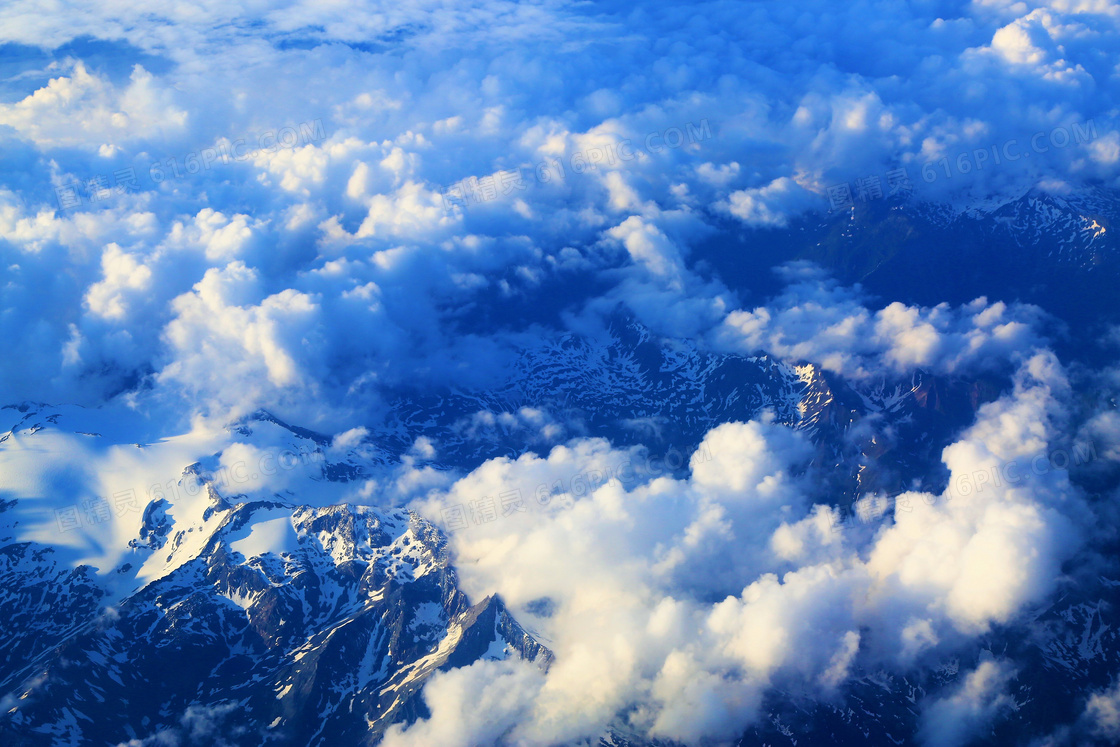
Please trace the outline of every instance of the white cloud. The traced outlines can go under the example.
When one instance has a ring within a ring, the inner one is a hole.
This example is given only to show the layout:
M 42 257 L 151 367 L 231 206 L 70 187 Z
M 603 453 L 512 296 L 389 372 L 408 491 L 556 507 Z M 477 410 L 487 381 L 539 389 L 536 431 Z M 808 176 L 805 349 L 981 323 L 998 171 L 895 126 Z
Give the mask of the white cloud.
M 936 700 L 927 707 L 923 713 L 922 742 L 929 747 L 950 747 L 966 743 L 994 721 L 1017 707 L 1015 700 L 1008 692 L 1009 684 L 1015 675 L 1015 669 L 1007 662 L 988 658 L 980 663 L 976 669 L 966 675 L 958 687 L 950 695 Z
M 762 187 L 735 191 L 730 194 L 725 209 L 748 225 L 767 227 L 785 227 L 791 214 L 796 215 L 817 204 L 816 196 L 804 189 L 789 177 L 780 177 Z
M 103 253 L 101 262 L 104 279 L 90 287 L 86 295 L 86 304 L 95 315 L 110 319 L 121 319 L 127 315 L 127 295 L 141 294 L 150 289 L 152 273 L 149 268 L 121 250 L 115 243 L 110 243 Z
M 659 336 L 695 337 L 723 350 L 807 360 L 855 379 L 925 370 L 954 376 L 1019 368 L 1012 392 L 988 406 L 943 455 L 952 485 L 997 466 L 1042 455 L 1060 432 L 1067 385 L 1044 344 L 1040 309 L 981 298 L 959 307 L 877 303 L 804 264 L 785 267 L 786 289 L 767 302 L 744 309 L 696 250 L 726 226 L 779 227 L 825 201 L 826 187 L 903 166 L 916 184 L 922 163 L 1094 119 L 1099 137 L 925 186 L 919 197 L 1014 191 L 1038 182 L 1065 190 L 1095 177 L 1115 186 L 1119 148 L 1108 123 L 1117 106 L 1114 61 L 1120 14 L 1108 3 L 869 4 L 711 2 L 701 8 L 653 4 L 638 14 L 559 3 L 416 3 L 382 7 L 295 1 L 263 18 L 254 7 L 212 2 L 141 9 L 63 3 L 49 15 L 29 0 L 0 7 L 0 39 L 51 49 L 85 34 L 147 58 L 121 73 L 86 61 L 60 61 L 13 76 L 0 113 L 5 158 L 0 195 L 0 334 L 21 354 L 0 362 L 0 386 L 10 397 L 99 403 L 123 390 L 138 409 L 186 418 L 201 412 L 223 417 L 264 406 L 331 429 L 335 453 L 362 447 L 383 386 L 469 385 L 503 376 L 513 334 L 549 334 L 525 309 L 579 326 L 623 303 Z M 568 488 L 541 505 L 451 538 L 474 596 L 496 592 L 547 636 L 559 659 L 547 676 L 512 663 L 486 663 L 437 676 L 425 691 L 433 717 L 390 734 L 389 743 L 485 744 L 504 736 L 530 744 L 591 736 L 623 710 L 636 730 L 686 741 L 737 736 L 775 679 L 788 676 L 825 695 L 840 687 L 866 656 L 903 667 L 1018 614 L 1053 589 L 1061 564 L 1077 545 L 1078 494 L 1058 471 L 1023 484 L 990 485 L 970 498 L 905 492 L 886 528 L 870 539 L 841 531 L 797 469 L 810 454 L 803 437 L 764 419 L 713 426 L 689 474 L 574 490 L 637 456 L 598 439 L 577 439 L 537 457 L 490 461 L 456 481 L 418 464 L 439 454 L 439 443 L 418 440 L 392 480 L 353 487 L 356 497 L 421 494 L 428 513 L 520 487 L 533 503 L 558 482 Z M 927 713 L 953 716 L 960 733 L 926 729 L 932 745 L 981 729 L 1007 705 L 1008 665 L 986 662 Z M 326 138 L 188 170 L 187 159 L 268 132 L 322 120 Z M 527 408 L 461 424 L 466 433 L 504 426 L 542 448 L 575 435 L 541 409 Z M 523 168 L 525 189 L 455 208 L 443 200 L 448 185 Z M 63 210 L 54 189 L 133 168 L 137 189 Z M 1103 413 L 1085 431 L 1107 437 L 1120 429 Z M 548 596 L 556 615 L 536 617 L 529 604 Z M 615 153 L 578 172 L 572 158 Z M 541 162 L 566 164 L 546 181 L 535 172 Z M 699 122 L 709 122 L 708 137 L 689 140 Z M 665 145 L 673 127 L 685 135 L 679 146 Z M 804 25 L 832 29 L 826 40 Z
M 521 716 L 530 709 L 534 698 L 539 694 L 543 684 L 543 676 L 534 668 L 512 661 L 479 661 L 469 666 L 436 674 L 424 689 L 423 696 L 433 718 L 419 721 L 410 727 L 394 726 L 387 731 L 382 742 L 387 747 L 420 747 L 436 744 L 452 747 L 478 747 L 489 744 L 499 744 L 516 727 Z
M 1006 622 L 1055 587 L 1062 563 L 1079 545 L 1074 523 L 1080 513 L 1078 493 L 1062 470 L 959 494 L 962 479 L 1014 461 L 1026 466 L 1062 432 L 1068 385 L 1052 354 L 1039 352 L 1020 366 L 1013 391 L 980 409 L 975 423 L 944 451 L 951 485 L 941 496 L 906 493 L 896 498 L 893 521 L 873 537 L 837 528 L 833 509 L 810 505 L 811 486 L 796 476 L 796 465 L 810 454 L 797 432 L 764 421 L 723 424 L 708 433 L 685 481 L 632 472 L 634 453 L 613 450 L 601 440 L 577 440 L 539 456 L 493 460 L 419 504 L 438 522 L 443 508 L 520 488 L 528 510 L 451 534 L 464 586 L 473 596 L 499 592 L 522 620 L 541 632 L 558 657 L 531 703 L 516 702 L 516 738 L 530 744 L 595 735 L 623 711 L 631 714 L 625 728 L 685 741 L 732 737 L 746 727 L 775 677 L 799 681 L 823 695 L 843 686 L 862 659 L 904 669 L 928 651 L 983 633 L 992 622 Z M 1013 673 L 1008 664 L 984 663 L 957 690 L 928 704 L 925 737 L 930 744 L 950 744 L 982 727 L 1012 705 L 1005 687 Z M 532 601 L 550 598 L 553 614 L 538 618 Z M 950 711 L 952 727 L 939 726 Z
M 0 105 L 0 125 L 9 125 L 41 147 L 49 149 L 64 146 L 82 146 L 92 150 L 119 147 L 122 143 L 169 130 L 182 132 L 190 122 L 188 112 L 176 106 L 171 92 L 149 72 L 138 66 L 133 70 L 129 84 L 120 90 L 103 77 L 89 72 L 79 61 L 68 71 L 69 75 L 52 78 L 47 85 L 15 104 Z
M 875 375 L 899 375 L 919 369 L 940 373 L 958 373 L 1004 367 L 1021 351 L 1030 351 L 1042 343 L 1043 311 L 1027 304 L 990 303 L 984 296 L 956 309 L 944 303 L 931 308 L 908 306 L 896 301 L 877 311 L 867 307 L 860 287 L 843 288 L 817 268 L 804 262 L 784 266 L 782 273 L 789 285 L 769 305 L 750 310 L 733 310 L 711 334 L 716 346 L 745 353 L 764 351 L 788 359 L 809 361 L 855 379 Z
M 1094 736 L 1115 741 L 1120 739 L 1120 686 L 1114 686 L 1108 690 L 1091 695 L 1087 703 L 1084 716 Z
M 257 272 L 237 260 L 220 270 L 210 269 L 191 293 L 179 297 L 172 304 L 176 317 L 167 325 L 165 337 L 174 359 L 160 374 L 161 379 L 175 381 L 204 399 L 216 398 L 224 404 L 247 409 L 265 392 L 283 389 L 314 390 L 316 378 L 310 371 L 322 350 L 322 337 L 317 332 L 322 308 L 314 297 L 291 290 L 264 296 Z
M 885 598 L 896 596 L 917 601 L 926 611 L 945 615 L 962 632 L 984 631 L 991 622 L 1005 622 L 1027 602 L 1041 599 L 1056 583 L 1061 563 L 1079 542 L 1071 517 L 1076 516 L 1077 491 L 1069 484 L 1067 471 L 1049 471 L 1040 476 L 1028 472 L 1033 459 L 1046 456 L 1048 444 L 1061 430 L 1060 403 L 1068 394 L 1068 385 L 1051 354 L 1036 354 L 1017 372 L 1014 393 L 980 408 L 976 423 L 943 452 L 943 460 L 950 471 L 949 485 L 941 496 L 907 493 L 897 497 L 893 524 L 880 535 L 870 554 L 868 568 L 878 580 Z M 1008 483 L 992 479 L 994 473 L 1006 474 L 1010 463 L 1016 466 Z M 909 634 L 904 645 L 914 646 L 914 636 Z

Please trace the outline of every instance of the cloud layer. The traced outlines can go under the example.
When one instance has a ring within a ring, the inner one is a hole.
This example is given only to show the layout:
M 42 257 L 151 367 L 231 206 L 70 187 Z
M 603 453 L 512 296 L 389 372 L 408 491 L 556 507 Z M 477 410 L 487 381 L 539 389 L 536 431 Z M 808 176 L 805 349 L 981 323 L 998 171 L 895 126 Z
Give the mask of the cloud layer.
M 958 206 L 1096 182 L 1119 187 L 1120 137 L 1115 130 L 1120 7 L 1110 2 L 706 2 L 698 4 L 434 3 L 336 5 L 294 0 L 272 9 L 208 1 L 151 10 L 72 1 L 47 14 L 29 0 L 0 7 L 5 62 L 0 93 L 0 335 L 10 351 L 0 362 L 3 399 L 117 405 L 147 417 L 153 437 L 205 433 L 259 407 L 335 434 L 334 451 L 368 448 L 390 391 L 472 391 L 507 380 L 515 349 L 528 340 L 592 329 L 621 303 L 659 338 L 695 338 L 711 349 L 808 361 L 854 382 L 913 374 L 1010 376 L 1010 384 L 941 455 L 950 483 L 1044 455 L 1074 427 L 1068 374 L 1050 351 L 1046 313 L 1010 299 L 980 298 L 962 306 L 915 307 L 840 285 L 806 263 L 782 267 L 783 291 L 748 304 L 713 273 L 702 251 L 737 232 L 780 228 L 842 196 L 950 201 Z M 1093 527 L 1092 510 L 1063 470 L 962 495 L 902 492 L 882 530 L 842 529 L 830 499 L 804 475 L 813 450 L 806 437 L 767 418 L 714 425 L 682 475 L 595 481 L 638 457 L 601 439 L 577 437 L 542 454 L 492 460 L 461 476 L 425 467 L 440 445 L 419 440 L 389 481 L 343 497 L 366 501 L 421 494 L 416 508 L 443 522 L 446 509 L 523 490 L 529 509 L 451 536 L 465 586 L 474 599 L 495 592 L 558 653 L 548 674 L 510 662 L 485 662 L 436 676 L 425 691 L 432 717 L 391 731 L 387 744 L 548 744 L 598 736 L 608 725 L 686 742 L 737 737 L 779 688 L 831 699 L 860 670 L 904 671 L 973 641 L 1051 594 Z M 1014 661 L 981 660 L 953 689 L 924 704 L 921 736 L 928 745 L 957 744 L 1013 710 Z M 499 417 L 482 406 L 459 426 L 467 438 L 500 426 L 536 447 L 580 432 L 533 406 Z M 1102 408 L 1083 428 L 1114 457 L 1116 417 Z M 1104 692 L 1086 706 L 1101 734 L 1115 732 L 1115 692 Z
M 714 2 L 695 8 L 500 3 L 450 8 L 425 3 L 335 10 L 297 1 L 258 20 L 253 9 L 204 3 L 189 15 L 173 8 L 151 14 L 81 5 L 46 19 L 29 3 L 15 2 L 0 10 L 0 34 L 14 62 L 0 106 L 5 168 L 0 183 L 0 235 L 6 278 L 0 327 L 26 356 L 0 368 L 0 382 L 10 397 L 95 403 L 145 381 L 179 404 L 231 413 L 264 403 L 306 416 L 309 397 L 337 418 L 375 409 L 379 385 L 501 364 L 501 309 L 563 285 L 569 306 L 623 301 L 665 334 L 698 335 L 721 323 L 743 345 L 822 359 L 848 373 L 867 352 L 885 352 L 890 369 L 923 366 L 953 370 L 1005 348 L 1033 343 L 1019 309 L 986 303 L 961 311 L 885 308 L 839 329 L 804 306 L 805 282 L 789 292 L 778 315 L 742 310 L 721 282 L 697 276 L 688 247 L 728 222 L 779 227 L 804 210 L 827 208 L 830 186 L 876 175 L 904 167 L 919 197 L 1014 195 L 1029 185 L 1115 179 L 1114 71 L 1096 51 L 1116 41 L 1118 12 L 1111 3 L 859 5 L 758 3 L 746 14 L 737 3 Z M 1032 158 L 976 161 L 1013 138 Z M 930 182 L 922 167 L 944 157 L 955 165 Z M 482 324 L 488 339 L 459 344 L 465 329 Z M 788 327 L 822 323 L 827 331 L 808 339 Z M 955 164 L 962 153 L 975 164 L 965 173 Z M 856 350 L 840 337 L 865 337 Z
M 981 408 L 974 423 L 943 454 L 951 485 L 942 494 L 904 493 L 896 498 L 893 520 L 873 535 L 840 525 L 834 508 L 813 502 L 814 484 L 797 467 L 812 451 L 799 433 L 766 421 L 724 424 L 710 431 L 691 460 L 688 478 L 616 479 L 589 490 L 572 475 L 631 474 L 614 468 L 634 458 L 600 440 L 576 440 L 543 456 L 490 461 L 423 504 L 428 515 L 440 521 L 446 507 L 521 490 L 530 508 L 451 534 L 465 587 L 475 595 L 496 592 L 554 648 L 558 661 L 545 677 L 505 664 L 476 664 L 477 672 L 448 674 L 427 691 L 433 722 L 395 731 L 388 744 L 423 744 L 443 722 L 470 724 L 466 693 L 483 686 L 511 743 L 547 744 L 594 736 L 625 713 L 624 727 L 638 733 L 695 743 L 704 738 L 731 739 L 752 723 L 771 688 L 795 688 L 826 698 L 858 671 L 885 667 L 901 673 L 1005 622 L 1052 592 L 1061 577 L 1061 564 L 1079 549 L 1083 498 L 1064 470 L 983 488 L 963 497 L 951 489 L 963 476 L 1048 454 L 1051 442 L 1063 433 L 1070 386 L 1052 353 L 1038 352 L 1020 365 L 1009 394 Z M 926 744 L 956 744 L 1007 710 L 1011 664 L 986 662 L 962 680 L 959 690 L 927 705 Z M 484 743 L 487 738 L 462 735 L 460 744 Z

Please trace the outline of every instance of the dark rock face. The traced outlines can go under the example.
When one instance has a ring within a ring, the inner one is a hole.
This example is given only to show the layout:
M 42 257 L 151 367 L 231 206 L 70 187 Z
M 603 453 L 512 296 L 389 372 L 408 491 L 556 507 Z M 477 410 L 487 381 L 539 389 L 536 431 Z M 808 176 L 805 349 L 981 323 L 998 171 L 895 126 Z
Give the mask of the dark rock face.
M 0 732 L 4 744 L 113 743 L 175 736 L 186 743 L 269 744 L 375 744 L 389 726 L 429 715 L 419 691 L 433 674 L 484 659 L 519 657 L 547 669 L 553 655 L 514 619 L 497 596 L 470 603 L 458 586 L 443 537 L 434 526 L 404 510 L 347 505 L 317 507 L 223 495 L 196 463 L 185 470 L 184 479 L 200 481 L 206 506 L 196 527 L 176 523 L 174 503 L 161 497 L 147 503 L 127 562 L 107 575 L 144 579 L 122 591 L 87 566 L 64 571 L 51 548 L 9 540 L 0 552 L 4 584 L 0 592 L 0 692 L 9 693 Z M 917 374 L 911 381 L 863 384 L 859 390 L 811 365 L 793 365 L 767 357 L 720 356 L 675 348 L 667 351 L 634 322 L 618 317 L 607 350 L 575 337 L 561 346 L 569 357 L 557 365 L 554 350 L 526 351 L 519 391 L 535 407 L 578 406 L 593 430 L 622 439 L 621 417 L 628 412 L 671 424 L 672 439 L 694 447 L 707 429 L 726 420 L 747 420 L 769 409 L 776 419 L 804 432 L 817 449 L 806 469 L 816 471 L 822 496 L 840 504 L 891 487 L 932 460 L 981 403 L 999 393 L 996 383 L 980 394 L 976 385 Z M 321 465 L 320 480 L 345 482 L 378 467 L 349 458 Z M 458 394 L 438 402 L 449 425 L 476 411 L 481 400 Z M 276 420 L 261 415 L 235 426 L 244 439 Z M 318 434 L 278 424 L 314 449 L 323 443 Z M 463 460 L 480 460 L 494 443 L 483 440 Z M 640 744 L 636 737 L 611 732 L 609 743 Z
M 64 574 L 50 567 L 52 550 L 34 551 L 26 545 L 5 547 L 5 593 L 0 596 L 0 638 L 4 643 L 3 689 L 19 702 L 0 726 L 3 744 L 110 744 L 167 733 L 191 738 L 199 723 L 213 725 L 227 744 L 373 744 L 391 723 L 410 720 L 427 713 L 418 691 L 434 672 L 483 660 L 517 656 L 547 667 L 553 655 L 513 620 L 498 597 L 488 597 L 472 606 L 458 587 L 439 532 L 410 513 L 348 506 L 317 509 L 255 502 L 223 510 L 219 525 L 194 556 L 111 606 L 100 609 L 99 585 L 88 568 Z M 254 532 L 281 530 L 287 535 L 283 550 L 255 541 Z
M 70 568 L 51 547 L 17 540 L 10 524 L 0 528 L 0 745 L 103 744 L 176 736 L 184 744 L 374 745 L 389 726 L 427 716 L 420 689 L 436 673 L 486 659 L 517 657 L 547 669 L 553 655 L 492 596 L 471 602 L 459 588 L 443 536 L 434 526 L 404 510 L 347 505 L 313 507 L 293 496 L 251 501 L 205 483 L 205 470 L 195 464 L 183 476 L 204 483 L 206 506 L 196 526 L 177 524 L 173 500 L 147 502 L 127 562 L 113 569 Z M 478 411 L 511 412 L 534 407 L 582 429 L 565 434 L 607 436 L 617 445 L 646 444 L 655 455 L 672 446 L 688 455 L 710 427 L 771 411 L 775 420 L 802 431 L 815 447 L 808 465 L 821 501 L 848 508 L 862 496 L 916 488 L 938 492 L 946 485 L 940 452 L 1008 383 L 996 377 L 964 380 L 919 373 L 905 380 L 850 383 L 815 366 L 759 355 L 719 355 L 680 341 L 660 340 L 621 311 L 610 318 L 602 340 L 571 334 L 538 341 L 520 350 L 506 385 L 488 391 L 395 392 L 393 415 L 367 439 L 365 455 L 323 456 L 316 479 L 344 484 L 377 474 L 423 434 L 440 441 L 439 468 L 471 469 L 490 457 L 549 448 L 547 443 L 527 442 L 525 431 L 494 429 L 469 432 L 465 425 Z M 1119 667 L 1114 580 L 1059 599 L 1021 626 L 993 632 L 984 646 L 1022 652 L 1024 700 L 1008 738 L 1060 723 L 1076 710 L 1085 670 L 1099 686 Z M 744 736 L 742 744 L 867 744 L 903 739 L 916 728 L 915 698 L 960 680 L 950 666 L 899 676 L 865 671 L 830 705 L 805 702 L 795 692 L 776 689 L 768 706 L 768 721 Z M 330 440 L 259 412 L 230 428 L 234 436 L 249 443 L 256 429 L 281 428 L 320 457 Z M 58 418 L 40 405 L 18 407 L 21 438 L 53 426 Z M 636 736 L 613 730 L 602 744 L 651 744 Z M 533 614 L 547 614 L 551 601 L 531 602 Z M 0 520 L 13 503 L 0 500 Z

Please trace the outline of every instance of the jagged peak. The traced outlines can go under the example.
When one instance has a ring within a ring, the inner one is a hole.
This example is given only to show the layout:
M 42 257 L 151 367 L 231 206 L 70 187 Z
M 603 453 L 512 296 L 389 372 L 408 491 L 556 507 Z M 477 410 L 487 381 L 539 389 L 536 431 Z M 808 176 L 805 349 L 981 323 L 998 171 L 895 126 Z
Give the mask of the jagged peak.
M 326 435 L 304 427 L 292 425 L 280 419 L 265 409 L 259 408 L 249 414 L 232 421 L 226 425 L 226 431 L 238 432 L 248 436 L 251 432 L 251 423 L 270 423 L 290 432 L 299 437 L 313 441 L 322 446 L 330 445 L 331 438 Z

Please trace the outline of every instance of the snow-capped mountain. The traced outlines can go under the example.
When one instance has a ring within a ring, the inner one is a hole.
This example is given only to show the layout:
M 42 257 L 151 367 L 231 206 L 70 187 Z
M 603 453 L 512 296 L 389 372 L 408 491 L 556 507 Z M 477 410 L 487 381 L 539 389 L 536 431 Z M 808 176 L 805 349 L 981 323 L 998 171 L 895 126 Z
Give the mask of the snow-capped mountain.
M 858 283 L 880 298 L 932 306 L 942 302 L 961 305 L 981 296 L 1012 302 L 1017 300 L 1037 304 L 1069 325 L 1079 354 L 1092 344 L 1101 324 L 1120 322 L 1113 308 L 1114 289 L 1120 280 L 1120 234 L 1114 229 L 1120 216 L 1120 193 L 1102 185 L 1066 193 L 1030 188 L 1015 196 L 951 203 L 924 200 L 919 193 L 865 201 L 825 213 L 809 213 L 782 227 L 757 228 L 701 246 L 705 259 L 732 288 L 751 294 L 780 291 L 770 268 L 792 260 L 809 260 L 823 267 L 845 284 Z
M 518 656 L 548 668 L 552 654 L 510 616 L 499 598 L 492 596 L 471 603 L 458 587 L 442 535 L 432 524 L 404 510 L 351 505 L 308 506 L 278 495 L 272 500 L 251 500 L 199 475 L 196 463 L 176 483 L 181 490 L 197 490 L 201 514 L 194 517 L 176 498 L 156 497 L 143 505 L 138 529 L 114 567 L 69 566 L 51 543 L 23 541 L 27 498 L 3 504 L 3 682 L 6 715 L 0 726 L 5 744 L 114 744 L 134 739 L 186 738 L 191 743 L 206 743 L 210 734 L 230 744 L 373 744 L 390 724 L 426 714 L 418 691 L 433 673 L 480 660 Z M 91 502 L 64 532 L 108 535 L 102 530 L 125 515 L 120 506 L 100 508 Z M 9 441 L 30 442 L 59 417 L 42 411 L 44 421 L 24 422 L 7 434 Z M 104 702 L 114 702 L 113 718 L 92 717 Z M 323 452 L 308 452 L 316 465 Z
M 692 342 L 660 338 L 620 307 L 598 336 L 567 333 L 524 341 L 500 386 L 387 391 L 387 419 L 350 436 L 316 432 L 260 411 L 221 430 L 150 439 L 126 409 L 89 410 L 24 403 L 0 409 L 0 579 L 0 734 L 5 744 L 107 744 L 179 740 L 188 744 L 374 744 L 389 726 L 428 715 L 419 691 L 433 674 L 484 660 L 518 656 L 546 670 L 553 660 L 547 639 L 521 625 L 496 595 L 470 600 L 460 588 L 445 537 L 433 523 L 399 506 L 409 495 L 391 486 L 405 460 L 447 475 L 463 474 L 491 459 L 547 450 L 576 436 L 601 436 L 617 445 L 691 454 L 713 426 L 763 416 L 802 432 L 814 447 L 807 469 L 822 501 L 874 532 L 884 513 L 855 517 L 857 500 L 914 489 L 941 491 L 947 478 L 940 452 L 1009 383 L 998 375 L 950 377 L 920 371 L 912 376 L 851 381 L 803 361 L 711 352 Z M 878 272 L 924 268 L 923 241 L 968 234 L 970 249 L 1040 253 L 1069 277 L 1106 276 L 1117 268 L 1109 201 L 1032 193 L 1014 201 L 947 214 L 941 207 L 897 205 L 825 221 L 804 251 L 839 266 L 890 231 L 917 238 L 896 244 L 861 276 L 873 286 Z M 1103 686 L 1120 663 L 1115 579 L 1101 575 L 983 638 L 981 649 L 1014 652 L 1030 666 L 1018 673 L 1014 712 L 989 738 L 994 743 L 1063 724 L 1087 681 Z M 832 703 L 820 703 L 779 682 L 766 702 L 767 720 L 744 735 L 740 744 L 904 743 L 917 727 L 917 699 L 958 683 L 959 662 L 947 661 L 912 679 L 869 670 L 854 677 Z M 620 727 L 603 736 L 603 745 L 650 744 Z M 99 482 L 91 489 L 86 460 L 100 461 Z
M 999 388 L 997 382 L 961 381 L 919 375 L 908 381 L 863 383 L 858 390 L 819 368 L 772 358 L 708 353 L 685 343 L 660 341 L 633 319 L 619 312 L 602 340 L 569 335 L 522 350 L 509 384 L 492 392 L 451 391 L 424 396 L 402 392 L 387 427 L 351 442 L 286 423 L 264 412 L 231 424 L 223 433 L 130 444 L 127 429 L 109 413 L 26 404 L 7 408 L 0 453 L 13 471 L 44 450 L 83 444 L 90 453 L 114 458 L 142 489 L 117 491 L 103 498 L 67 492 L 67 463 L 9 484 L 3 505 L 2 684 L 7 712 L 0 724 L 7 744 L 115 743 L 169 734 L 202 741 L 211 728 L 230 744 L 373 744 L 390 724 L 426 715 L 419 691 L 432 673 L 486 659 L 518 656 L 547 668 L 552 658 L 546 642 L 520 626 L 498 597 L 468 600 L 461 590 L 440 529 L 360 488 L 389 474 L 420 435 L 438 446 L 431 464 L 440 470 L 468 470 L 514 449 L 541 451 L 573 435 L 603 435 L 615 441 L 691 452 L 711 426 L 771 413 L 776 420 L 803 431 L 817 448 L 809 470 L 817 470 L 823 496 L 844 509 L 864 494 L 898 490 L 919 476 L 937 488 L 939 450 Z M 794 729 L 896 730 L 836 708 Z M 881 696 L 883 708 L 911 683 L 886 688 L 876 680 L 865 692 Z M 171 464 L 179 464 L 173 479 L 144 477 Z M 793 729 L 791 717 L 774 712 L 775 730 Z M 627 744 L 621 731 L 604 737 L 607 743 Z M 109 720 L 99 705 L 117 703 Z

